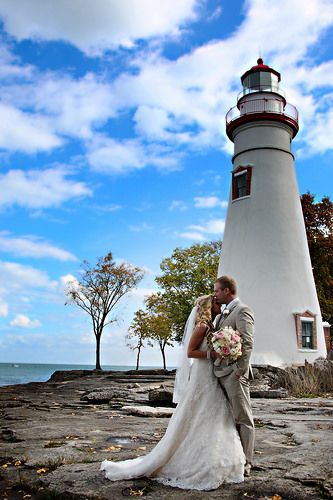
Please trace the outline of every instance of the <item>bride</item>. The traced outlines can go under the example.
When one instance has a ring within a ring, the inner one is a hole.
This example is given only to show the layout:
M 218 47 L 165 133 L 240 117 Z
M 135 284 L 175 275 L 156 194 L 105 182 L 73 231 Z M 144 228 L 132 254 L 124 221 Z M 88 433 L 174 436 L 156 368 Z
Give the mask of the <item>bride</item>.
M 245 460 L 241 443 L 227 400 L 213 372 L 213 367 L 209 359 L 217 354 L 208 349 L 207 336 L 213 329 L 213 321 L 221 309 L 210 294 L 198 298 L 186 324 L 183 342 L 183 354 L 176 376 L 174 394 L 174 402 L 178 403 L 163 437 L 153 450 L 145 456 L 118 462 L 104 460 L 101 465 L 101 470 L 105 471 L 105 476 L 112 481 L 135 478 L 145 476 L 167 485 L 185 489 L 210 490 L 219 487 L 223 482 L 230 483 L 243 482 Z

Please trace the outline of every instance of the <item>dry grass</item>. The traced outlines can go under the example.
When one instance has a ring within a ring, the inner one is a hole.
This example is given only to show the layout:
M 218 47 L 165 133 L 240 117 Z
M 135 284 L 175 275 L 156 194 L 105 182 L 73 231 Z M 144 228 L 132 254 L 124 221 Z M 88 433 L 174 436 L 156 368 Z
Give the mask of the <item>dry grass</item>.
M 309 396 L 317 396 L 331 394 L 333 393 L 333 362 L 321 360 L 311 364 L 307 363 L 303 366 L 295 368 L 288 368 L 279 373 L 279 378 L 278 382 L 280 386 L 286 388 L 291 395 L 300 397 Z

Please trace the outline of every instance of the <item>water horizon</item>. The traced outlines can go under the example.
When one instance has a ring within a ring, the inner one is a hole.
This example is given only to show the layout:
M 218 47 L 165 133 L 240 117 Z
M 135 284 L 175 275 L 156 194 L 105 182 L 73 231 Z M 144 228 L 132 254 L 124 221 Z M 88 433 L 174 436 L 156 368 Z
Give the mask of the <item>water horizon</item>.
M 95 370 L 95 364 L 76 364 L 54 363 L 42 363 L 0 362 L 0 386 L 17 385 L 32 382 L 45 382 L 50 379 L 51 375 L 56 371 L 85 370 Z M 135 370 L 136 366 L 134 365 L 102 365 L 102 370 L 107 371 L 111 370 L 118 371 L 122 371 Z M 162 366 L 140 366 L 138 370 L 151 369 L 162 369 Z

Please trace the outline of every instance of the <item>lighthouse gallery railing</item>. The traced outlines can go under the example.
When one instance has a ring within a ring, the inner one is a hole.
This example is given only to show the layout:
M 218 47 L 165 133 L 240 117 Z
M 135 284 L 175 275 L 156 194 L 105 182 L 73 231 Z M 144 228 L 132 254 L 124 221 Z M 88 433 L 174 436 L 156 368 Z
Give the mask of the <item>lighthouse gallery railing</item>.
M 241 117 L 249 114 L 268 113 L 278 114 L 290 118 L 298 124 L 298 112 L 295 106 L 288 103 L 284 104 L 283 100 L 277 98 L 269 97 L 265 97 L 267 98 L 242 100 L 238 105 L 230 109 L 226 115 L 226 122 L 227 126 L 233 121 Z

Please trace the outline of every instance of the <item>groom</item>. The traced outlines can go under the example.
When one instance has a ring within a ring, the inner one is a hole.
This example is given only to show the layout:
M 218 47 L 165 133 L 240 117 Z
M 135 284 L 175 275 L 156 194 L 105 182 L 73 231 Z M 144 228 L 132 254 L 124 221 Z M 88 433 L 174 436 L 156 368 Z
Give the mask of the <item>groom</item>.
M 226 304 L 226 306 L 221 315 L 217 317 L 215 325 L 216 330 L 229 326 L 238 331 L 241 337 L 242 345 L 242 355 L 237 361 L 229 364 L 227 360 L 214 361 L 214 372 L 218 380 L 230 403 L 238 432 L 240 437 L 246 459 L 246 463 L 244 471 L 244 476 L 249 476 L 252 464 L 254 440 L 254 424 L 251 407 L 249 384 L 249 377 L 251 372 L 250 359 L 253 343 L 254 319 L 252 310 L 244 304 L 242 304 L 237 296 L 237 289 L 235 280 L 227 276 L 222 276 L 216 280 L 214 288 L 214 294 L 216 302 L 220 305 Z

